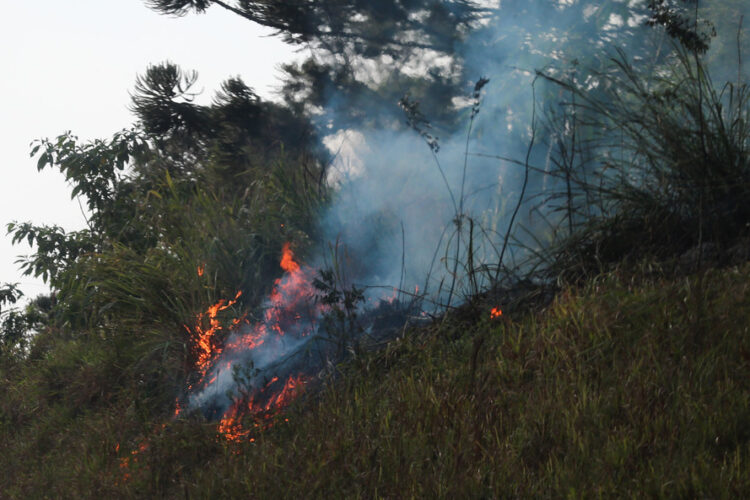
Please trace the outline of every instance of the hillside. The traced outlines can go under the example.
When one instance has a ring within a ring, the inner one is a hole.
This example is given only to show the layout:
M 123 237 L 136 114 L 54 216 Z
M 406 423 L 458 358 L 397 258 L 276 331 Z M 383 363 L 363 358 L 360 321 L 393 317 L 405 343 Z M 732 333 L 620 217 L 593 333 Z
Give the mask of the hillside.
M 442 497 L 574 496 L 741 497 L 750 494 L 750 377 L 750 265 L 705 271 L 699 275 L 668 278 L 646 263 L 640 269 L 602 274 L 580 286 L 561 289 L 552 303 L 538 311 L 491 319 L 488 306 L 478 314 L 456 314 L 406 334 L 381 351 L 366 353 L 340 367 L 336 381 L 308 391 L 268 428 L 259 427 L 252 440 L 236 443 L 225 441 L 210 422 L 144 419 L 125 390 L 112 388 L 117 354 L 75 341 L 59 341 L 47 355 L 23 366 L 3 368 L 1 490 L 9 498 L 123 496 L 193 498 L 218 497 Z

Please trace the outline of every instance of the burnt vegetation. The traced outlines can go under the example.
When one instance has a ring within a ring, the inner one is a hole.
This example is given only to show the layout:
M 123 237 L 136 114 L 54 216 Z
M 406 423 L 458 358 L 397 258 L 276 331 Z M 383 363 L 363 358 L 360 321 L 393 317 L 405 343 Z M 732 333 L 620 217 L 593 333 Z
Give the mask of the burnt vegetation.
M 183 16 L 220 8 L 274 30 L 285 42 L 309 49 L 310 59 L 286 65 L 277 100 L 263 100 L 239 77 L 228 78 L 208 104 L 197 104 L 198 75 L 167 61 L 146 67 L 130 93 L 136 125 L 107 139 L 83 143 L 71 131 L 31 145 L 38 169 L 59 169 L 87 208 L 87 229 L 75 232 L 20 221 L 7 226 L 10 239 L 31 244 L 34 252 L 18 261 L 24 273 L 45 279 L 52 292 L 26 302 L 16 284 L 0 287 L 0 498 L 73 497 L 394 497 L 480 498 L 589 496 L 744 497 L 750 495 L 750 90 L 743 58 L 748 48 L 743 1 L 664 0 L 631 2 L 512 0 L 500 3 L 445 0 L 284 2 L 148 0 L 158 13 Z M 380 176 L 341 168 L 341 152 L 327 140 L 353 131 L 372 141 L 363 161 L 398 164 Z M 264 334 L 287 327 L 273 341 L 283 355 L 270 359 L 242 355 L 241 345 L 272 344 Z M 375 204 L 367 185 L 398 186 Z M 227 359 L 227 382 L 212 386 Z M 360 219 L 344 213 L 371 202 Z M 417 230 L 401 207 L 419 213 Z

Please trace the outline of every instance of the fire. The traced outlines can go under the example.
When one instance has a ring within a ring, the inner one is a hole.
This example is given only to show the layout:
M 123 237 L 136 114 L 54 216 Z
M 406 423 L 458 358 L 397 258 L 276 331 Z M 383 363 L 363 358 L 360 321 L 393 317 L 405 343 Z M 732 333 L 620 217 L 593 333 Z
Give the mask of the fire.
M 202 264 L 197 267 L 197 273 L 199 277 L 202 277 L 204 274 L 205 268 L 206 267 Z
M 197 382 L 187 387 L 188 399 L 176 398 L 173 418 L 179 418 L 185 411 L 191 394 L 212 389 L 224 371 L 232 373 L 233 362 L 242 358 L 243 353 L 254 352 L 258 349 L 268 349 L 271 354 L 281 357 L 285 354 L 285 336 L 299 339 L 311 335 L 315 330 L 316 321 L 324 311 L 323 306 L 311 300 L 314 290 L 312 283 L 314 271 L 296 262 L 289 243 L 283 246 L 280 266 L 286 273 L 275 281 L 261 321 L 253 324 L 244 316 L 231 321 L 229 338 L 224 339 L 217 335 L 222 329 L 218 314 L 236 304 L 243 292 L 238 292 L 232 300 L 221 300 L 197 316 L 194 328 L 184 326 L 191 336 L 196 370 L 199 376 Z M 216 430 L 229 442 L 255 441 L 251 434 L 255 428 L 267 428 L 275 422 L 275 417 L 302 392 L 309 378 L 302 374 L 290 374 L 281 376 L 274 375 L 262 386 L 244 394 L 233 402 L 221 416 Z M 143 438 L 137 448 L 119 458 L 119 466 L 122 482 L 131 480 L 131 465 L 138 463 L 141 457 L 149 448 L 149 438 Z M 243 423 L 249 415 L 255 422 L 251 428 L 246 428 Z M 204 265 L 198 267 L 199 276 L 203 275 Z M 115 453 L 120 454 L 120 443 L 115 445 Z
M 217 346 L 215 337 L 217 332 L 221 330 L 221 325 L 218 319 L 218 313 L 234 305 L 242 294 L 240 290 L 233 299 L 229 301 L 221 300 L 216 304 L 210 306 L 206 312 L 198 315 L 195 327 L 195 336 L 193 340 L 193 346 L 196 357 L 196 367 L 200 374 L 200 380 L 203 380 L 210 366 L 210 361 L 214 358 L 221 352 L 221 348 Z M 203 324 L 206 317 L 208 318 L 208 328 L 204 328 Z M 190 333 L 190 328 L 185 325 L 185 327 Z
M 122 482 L 128 482 L 131 478 L 130 467 L 131 463 L 138 463 L 140 455 L 147 451 L 149 449 L 150 445 L 149 441 L 145 438 L 140 441 L 137 449 L 130 451 L 130 454 L 119 458 L 119 468 L 122 475 Z M 115 447 L 115 453 L 119 455 L 120 445 L 118 442 Z M 159 427 L 158 425 L 155 430 L 164 429 L 167 425 L 162 423 Z
M 147 441 L 144 440 L 139 444 L 138 449 L 131 451 L 129 456 L 121 457 L 119 465 L 122 475 L 123 482 L 129 481 L 131 477 L 130 470 L 130 463 L 137 463 L 139 459 L 139 455 L 147 450 L 149 446 Z M 119 452 L 119 444 L 118 442 L 116 449 L 117 452 Z
M 242 292 L 229 301 L 222 300 L 197 316 L 196 326 L 191 329 L 185 326 L 193 335 L 193 343 L 195 355 L 195 368 L 199 375 L 199 382 L 188 387 L 188 399 L 195 394 L 226 392 L 221 385 L 215 386 L 231 372 L 233 362 L 245 359 L 255 359 L 255 353 L 262 352 L 261 359 L 273 358 L 280 359 L 287 353 L 288 346 L 315 332 L 317 322 L 323 311 L 323 306 L 312 300 L 314 271 L 295 262 L 290 243 L 283 244 L 280 266 L 286 273 L 277 279 L 267 300 L 261 321 L 253 324 L 244 317 L 233 321 L 230 335 L 224 340 L 216 336 L 222 327 L 217 314 L 235 304 Z M 247 388 L 250 392 L 237 400 L 221 414 L 218 431 L 230 441 L 238 441 L 248 438 L 250 431 L 243 428 L 241 422 L 246 415 L 256 415 L 268 419 L 276 415 L 300 393 L 308 379 L 301 374 L 290 374 L 283 383 L 278 376 L 271 377 L 269 382 L 259 388 Z M 178 399 L 174 414 L 177 418 L 184 410 Z M 251 375 L 251 380 L 256 380 L 256 375 Z M 291 336 L 289 342 L 283 339 Z M 207 321 L 208 327 L 203 326 Z
M 490 310 L 490 315 L 491 319 L 495 319 L 500 317 L 504 314 L 503 313 L 501 309 L 497 307 L 493 307 L 491 311 Z
M 283 246 L 282 251 L 282 257 L 280 265 L 282 269 L 289 273 L 295 273 L 300 270 L 300 266 L 295 262 L 293 258 L 293 254 L 290 247 L 290 243 L 286 242 Z
M 278 384 L 278 377 L 274 377 L 262 390 L 250 397 L 249 401 L 237 401 L 223 417 L 218 426 L 218 431 L 229 441 L 238 442 L 248 437 L 252 430 L 244 428 L 241 421 L 243 416 L 247 414 L 261 416 L 266 420 L 270 420 L 276 416 L 298 396 L 302 391 L 307 378 L 302 375 L 296 377 L 290 376 L 278 392 L 273 392 L 273 386 Z M 261 403 L 262 398 L 267 396 L 265 392 L 271 392 L 267 401 Z M 255 441 L 251 437 L 250 441 Z
M 320 311 L 310 311 L 311 297 L 315 291 L 311 284 L 315 273 L 310 269 L 304 269 L 295 261 L 289 242 L 283 245 L 280 267 L 286 271 L 285 275 L 275 280 L 273 289 L 268 299 L 269 305 L 265 312 L 265 325 L 258 325 L 259 330 L 265 330 L 269 328 L 283 337 L 290 328 L 296 330 L 299 326 L 300 312 L 306 312 L 309 317 L 316 318 Z M 302 337 L 311 332 L 301 332 Z

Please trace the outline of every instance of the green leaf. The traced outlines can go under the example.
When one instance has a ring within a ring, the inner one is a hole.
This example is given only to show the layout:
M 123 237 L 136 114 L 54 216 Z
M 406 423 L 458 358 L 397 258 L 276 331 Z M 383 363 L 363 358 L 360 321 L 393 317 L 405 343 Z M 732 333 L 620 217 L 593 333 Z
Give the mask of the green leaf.
M 40 171 L 44 169 L 45 167 L 49 162 L 49 153 L 45 152 L 40 157 L 37 163 L 37 169 Z
M 170 189 L 170 190 L 174 191 L 174 185 L 170 174 L 168 170 L 166 170 L 166 180 L 167 184 Z

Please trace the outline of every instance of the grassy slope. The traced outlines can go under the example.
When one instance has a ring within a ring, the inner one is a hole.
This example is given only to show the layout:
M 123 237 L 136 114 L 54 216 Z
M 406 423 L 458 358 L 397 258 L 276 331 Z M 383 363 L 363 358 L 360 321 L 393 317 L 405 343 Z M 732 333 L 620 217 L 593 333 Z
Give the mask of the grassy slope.
M 117 390 L 101 401 L 95 388 L 61 389 L 55 399 L 50 397 L 43 367 L 54 362 L 49 358 L 19 380 L 6 369 L 4 385 L 10 390 L 0 397 L 4 431 L 0 446 L 0 496 L 126 496 L 294 498 L 323 497 L 469 497 L 618 495 L 742 497 L 750 495 L 750 265 L 681 278 L 645 278 L 646 272 L 608 274 L 577 289 L 564 289 L 547 310 L 522 317 L 466 321 L 451 320 L 405 336 L 381 352 L 361 356 L 345 368 L 345 376 L 318 397 L 301 400 L 268 431 L 259 431 L 255 441 L 232 448 L 216 442 L 213 426 L 185 421 L 162 428 Z M 99 361 L 66 368 L 71 382 L 109 380 L 107 360 L 92 356 Z M 126 481 L 119 460 L 138 445 L 147 434 L 149 447 L 130 462 Z M 65 394 L 88 394 L 89 400 L 73 401 Z

